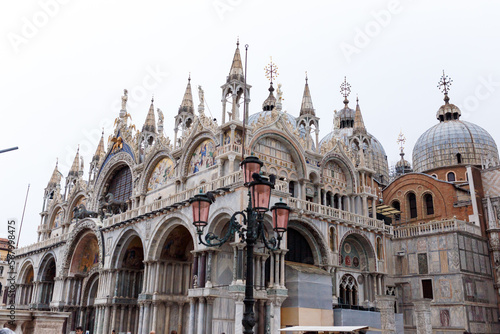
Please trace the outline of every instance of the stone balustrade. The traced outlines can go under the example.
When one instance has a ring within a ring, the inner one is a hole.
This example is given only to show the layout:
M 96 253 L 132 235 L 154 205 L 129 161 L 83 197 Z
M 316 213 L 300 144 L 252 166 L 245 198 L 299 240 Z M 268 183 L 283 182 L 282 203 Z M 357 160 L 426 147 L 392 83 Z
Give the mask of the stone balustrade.
M 291 197 L 288 201 L 288 205 L 295 209 L 305 211 L 316 215 L 324 219 L 328 219 L 355 225 L 363 228 L 367 228 L 377 230 L 381 230 L 392 234 L 392 226 L 385 225 L 383 221 L 350 212 L 319 204 Z
M 66 240 L 69 234 L 67 233 L 54 237 L 52 237 L 46 240 L 39 242 L 34 243 L 24 247 L 17 249 L 14 251 L 16 255 L 24 254 L 27 253 L 47 247 L 51 246 Z
M 416 223 L 409 225 L 394 228 L 394 238 L 408 238 L 423 235 L 456 231 L 463 231 L 478 235 L 481 235 L 481 230 L 479 226 L 468 222 L 456 219 L 448 219 L 446 220 L 434 221 L 422 223 Z

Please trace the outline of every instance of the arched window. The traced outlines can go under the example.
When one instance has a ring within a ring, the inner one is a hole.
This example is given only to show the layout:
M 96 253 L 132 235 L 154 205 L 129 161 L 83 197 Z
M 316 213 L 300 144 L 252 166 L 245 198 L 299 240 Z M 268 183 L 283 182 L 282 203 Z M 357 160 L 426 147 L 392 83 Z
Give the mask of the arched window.
M 455 175 L 455 173 L 453 172 L 449 172 L 447 175 L 447 180 L 450 182 L 452 182 L 456 180 Z
M 416 197 L 414 193 L 409 193 L 407 197 L 408 199 L 408 203 L 410 214 L 410 219 L 417 218 L 417 208 Z
M 296 197 L 295 192 L 295 181 L 290 181 L 289 184 L 289 192 L 292 197 Z
M 400 202 L 396 200 L 394 201 L 393 201 L 391 206 L 395 209 L 399 211 L 401 211 Z M 399 214 L 395 214 L 394 217 L 396 221 L 400 221 L 400 219 L 401 215 Z
M 379 236 L 376 240 L 376 246 L 377 256 L 379 260 L 382 259 L 383 259 L 383 249 L 382 240 Z
M 287 232 L 287 244 L 289 251 L 285 256 L 285 260 L 288 261 L 301 263 L 308 264 L 314 264 L 313 254 L 308 242 L 302 234 L 293 228 L 289 228 Z
M 426 207 L 426 215 L 433 215 L 434 213 L 433 199 L 431 194 L 425 194 L 424 196 L 424 200 Z
M 331 251 L 336 251 L 336 230 L 334 226 L 331 226 L 329 230 L 330 235 L 329 236 L 329 242 Z
M 339 289 L 340 290 L 339 303 L 343 305 L 351 305 L 355 306 L 358 305 L 358 289 L 356 280 L 351 274 L 346 274 L 342 277 Z
M 461 164 L 462 162 L 462 157 L 460 153 L 458 153 L 456 154 L 457 164 Z
M 431 176 L 437 179 L 438 179 L 438 176 L 436 174 L 432 174 Z
M 121 201 L 127 201 L 130 199 L 132 192 L 132 177 L 130 169 L 127 165 L 116 172 L 112 178 L 109 183 L 109 187 L 107 193 L 112 193 L 114 197 L 114 200 Z

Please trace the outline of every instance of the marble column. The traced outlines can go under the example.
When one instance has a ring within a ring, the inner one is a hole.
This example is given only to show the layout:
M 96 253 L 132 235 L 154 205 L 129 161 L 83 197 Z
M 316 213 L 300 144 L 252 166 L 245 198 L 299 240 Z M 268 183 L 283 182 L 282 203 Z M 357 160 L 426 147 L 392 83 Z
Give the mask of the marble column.
M 377 212 L 376 205 L 377 207 L 377 202 L 375 198 L 372 198 L 372 215 L 375 220 L 377 218 L 377 214 L 376 210 Z
M 243 328 L 242 323 L 244 308 L 243 300 L 243 296 L 240 297 L 242 298 L 238 298 L 235 302 L 235 329 L 234 333 L 237 334 L 242 334 L 243 332 Z
M 139 306 L 140 310 L 139 311 L 139 316 L 137 324 L 138 324 L 138 334 L 142 334 L 143 332 L 144 314 L 144 304 L 141 303 Z
M 103 333 L 107 333 L 110 332 L 109 325 L 110 327 L 110 306 L 105 306 L 104 316 L 103 327 Z
M 421 299 L 413 300 L 415 316 L 416 326 L 416 334 L 432 334 L 431 313 L 431 309 L 430 304 L 432 299 L 423 298 Z
M 148 333 L 151 327 L 150 324 L 150 316 L 151 306 L 150 302 L 146 302 L 145 306 L 144 304 L 143 326 L 142 332 L 144 333 Z
M 157 321 L 158 309 L 158 303 L 155 299 L 155 301 L 153 301 L 153 318 L 151 326 L 151 330 L 158 331 Z
M 367 307 L 367 305 L 366 305 L 369 301 L 368 288 L 368 279 L 369 277 L 367 273 L 364 273 L 362 274 L 364 279 L 363 284 L 363 297 L 365 302 L 365 307 Z
M 183 326 L 183 310 L 184 304 L 183 302 L 179 302 L 178 306 L 179 308 L 178 325 L 178 330 L 177 328 L 178 333 L 183 333 L 182 324 Z
M 280 286 L 281 288 L 285 288 L 285 252 L 287 251 L 282 250 L 280 255 L 281 259 L 281 263 L 280 278 Z
M 212 334 L 212 329 L 213 311 L 214 297 L 207 297 L 206 300 L 206 313 L 205 330 L 204 334 Z
M 198 282 L 200 287 L 205 287 L 206 279 L 206 254 L 204 251 L 201 255 L 200 261 L 199 276 L 199 282 Z
M 197 327 L 197 334 L 204 334 L 205 327 L 204 324 L 205 316 L 204 318 L 205 312 L 205 298 L 201 297 L 198 301 L 198 308 Z
M 117 312 L 117 306 L 116 304 L 112 306 L 112 314 L 111 319 L 110 330 L 116 329 L 115 328 Z
M 261 299 L 262 300 L 259 300 L 257 304 L 259 312 L 258 313 L 258 323 L 257 334 L 265 334 L 266 313 L 265 308 L 265 300 Z
M 396 296 L 382 295 L 377 295 L 376 298 L 377 303 L 377 307 L 380 311 L 381 324 L 382 334 L 396 334 L 395 311 L 394 307 L 396 300 Z
M 208 288 L 212 288 L 212 265 L 213 251 L 209 249 L 208 253 L 206 267 L 206 282 L 205 286 Z
M 188 334 L 194 334 L 195 326 L 195 302 L 194 298 L 190 298 L 189 302 L 190 306 L 189 318 L 188 325 Z M 168 330 L 165 332 L 168 333 Z M 166 325 L 166 329 L 168 329 L 167 327 Z

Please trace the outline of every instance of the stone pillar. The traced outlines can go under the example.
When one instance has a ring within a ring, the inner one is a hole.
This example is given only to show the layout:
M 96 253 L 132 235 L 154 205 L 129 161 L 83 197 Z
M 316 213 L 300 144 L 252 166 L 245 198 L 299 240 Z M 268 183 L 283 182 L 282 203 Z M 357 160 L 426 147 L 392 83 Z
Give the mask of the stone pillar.
M 372 198 L 372 215 L 375 220 L 377 218 L 377 214 L 376 210 L 377 211 L 376 207 L 377 203 L 376 198 Z
M 377 295 L 376 298 L 377 303 L 377 307 L 380 311 L 381 323 L 382 334 L 396 334 L 395 314 L 394 309 L 396 298 L 395 296 L 383 295 Z
M 122 306 L 124 305 L 120 306 L 120 320 L 119 325 L 117 329 L 117 331 L 119 331 L 123 332 L 125 329 L 124 317 L 125 311 L 126 306 Z
M 213 309 L 214 297 L 207 297 L 206 300 L 206 313 L 205 330 L 204 334 L 212 334 L 212 329 L 213 313 Z
M 103 333 L 107 333 L 110 332 L 109 325 L 110 327 L 110 306 L 105 306 L 104 316 L 103 327 Z
M 139 311 L 139 316 L 138 321 L 136 325 L 138 325 L 138 334 L 142 334 L 143 333 L 144 315 L 144 305 L 142 302 L 139 306 L 140 310 Z
M 114 327 L 116 323 L 117 310 L 117 306 L 115 303 L 112 307 L 112 314 L 111 318 L 110 331 L 116 328 L 114 328 Z
M 183 320 L 183 310 L 184 302 L 179 302 L 178 306 L 179 310 L 178 315 L 178 330 L 177 328 L 178 333 L 182 333 L 183 332 L 182 328 Z
M 206 281 L 205 286 L 208 288 L 212 288 L 212 265 L 213 251 L 209 249 L 208 253 L 206 267 Z
M 367 305 L 369 301 L 368 290 L 368 278 L 369 278 L 367 273 L 364 273 L 362 274 L 364 279 L 363 284 L 363 296 L 365 303 L 365 307 L 369 306 Z
M 236 156 L 235 154 L 230 154 L 228 155 L 229 169 L 229 174 L 233 174 L 231 173 L 235 172 L 235 165 L 234 163 Z
M 362 211 L 364 216 L 368 217 L 369 216 L 368 203 L 368 199 L 366 195 L 363 195 L 362 200 L 362 205 L 363 209 Z
M 151 330 L 157 331 L 159 330 L 159 326 L 157 326 L 157 322 L 158 308 L 158 303 L 155 299 L 155 301 L 153 301 L 153 318 L 151 326 Z
M 143 326 L 142 332 L 144 333 L 148 333 L 151 327 L 150 324 L 150 310 L 151 306 L 150 302 L 146 302 L 145 306 L 144 304 Z
M 205 298 L 201 297 L 198 301 L 198 308 L 197 327 L 197 334 L 204 334 L 205 328 L 204 324 L 205 304 Z
M 280 286 L 281 288 L 285 288 L 285 255 L 286 251 L 282 249 L 281 254 L 281 261 L 280 278 Z
M 421 299 L 413 300 L 415 316 L 417 334 L 432 334 L 431 313 L 430 304 L 432 299 L 423 298 Z
M 199 275 L 199 279 L 198 283 L 199 287 L 205 287 L 206 279 L 206 253 L 204 252 L 203 251 L 200 258 Z
M 240 297 L 242 298 L 238 298 L 235 302 L 235 328 L 234 333 L 237 334 L 242 334 L 243 332 L 242 320 L 244 311 L 243 296 Z
M 189 302 L 190 306 L 189 318 L 188 325 L 188 334 L 194 334 L 195 324 L 195 302 L 194 298 L 190 298 Z M 169 331 L 169 329 L 167 325 L 166 325 L 165 329 L 166 331 L 164 332 L 168 333 Z M 168 307 L 167 311 L 169 311 L 169 306 L 166 307 Z

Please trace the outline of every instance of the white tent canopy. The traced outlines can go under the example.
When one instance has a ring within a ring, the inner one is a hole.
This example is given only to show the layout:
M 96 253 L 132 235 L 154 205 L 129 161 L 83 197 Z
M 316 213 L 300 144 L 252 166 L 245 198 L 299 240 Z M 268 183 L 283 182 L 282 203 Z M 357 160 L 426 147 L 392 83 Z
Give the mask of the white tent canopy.
M 372 328 L 368 326 L 296 326 L 292 327 L 289 327 L 278 330 L 281 332 L 308 332 L 331 333 L 339 333 L 343 332 L 352 333 L 357 333 L 360 331 L 381 331 L 380 329 Z

